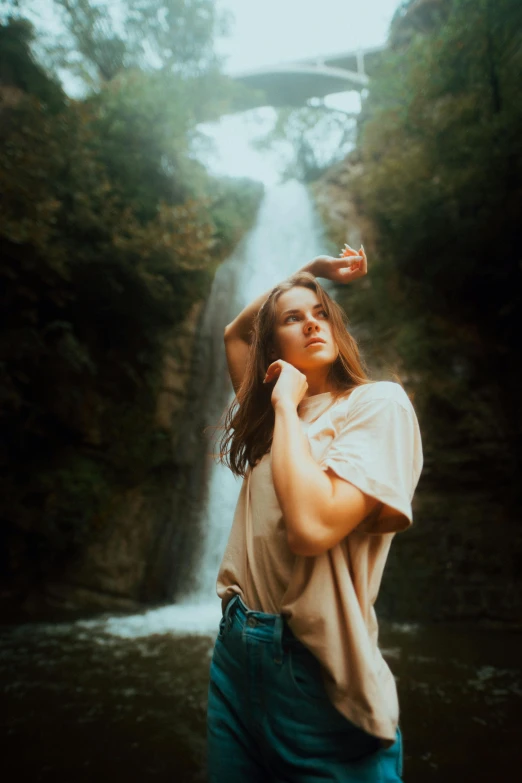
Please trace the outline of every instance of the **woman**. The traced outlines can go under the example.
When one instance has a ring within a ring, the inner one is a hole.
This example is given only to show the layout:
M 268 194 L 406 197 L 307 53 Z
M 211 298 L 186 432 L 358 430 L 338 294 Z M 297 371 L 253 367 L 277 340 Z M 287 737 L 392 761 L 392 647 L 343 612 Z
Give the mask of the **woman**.
M 347 248 L 348 258 L 319 257 L 245 308 L 225 330 L 226 355 L 236 399 L 226 415 L 221 457 L 243 481 L 230 534 L 218 575 L 217 588 L 223 611 L 211 664 L 208 709 L 208 763 L 210 783 L 400 781 L 402 772 L 402 746 L 395 681 L 377 646 L 377 620 L 373 608 L 393 534 L 412 523 L 411 500 L 422 469 L 421 437 L 414 408 L 398 382 L 371 382 L 364 371 L 356 343 L 348 331 L 346 315 L 314 279 L 318 277 L 348 283 L 368 273 L 365 253 Z

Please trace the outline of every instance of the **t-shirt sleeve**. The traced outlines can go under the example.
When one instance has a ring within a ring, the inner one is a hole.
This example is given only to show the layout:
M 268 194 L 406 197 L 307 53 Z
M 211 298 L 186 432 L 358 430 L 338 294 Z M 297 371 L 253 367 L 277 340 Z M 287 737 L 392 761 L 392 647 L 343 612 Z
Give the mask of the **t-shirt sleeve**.
M 335 435 L 319 463 L 323 470 L 330 468 L 340 477 L 348 481 L 365 493 L 377 499 L 381 502 L 371 514 L 358 526 L 358 530 L 370 533 L 385 533 L 401 531 L 410 526 L 413 520 L 411 503 L 422 467 L 422 449 L 419 425 L 412 405 L 406 406 L 394 399 L 384 397 L 363 401 L 337 422 Z

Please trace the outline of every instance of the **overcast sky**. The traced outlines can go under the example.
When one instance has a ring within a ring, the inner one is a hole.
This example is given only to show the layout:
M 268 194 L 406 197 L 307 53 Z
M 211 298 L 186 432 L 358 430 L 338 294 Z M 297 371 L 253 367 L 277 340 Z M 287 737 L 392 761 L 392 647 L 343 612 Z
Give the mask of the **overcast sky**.
M 233 12 L 234 19 L 229 37 L 221 39 L 218 43 L 218 51 L 227 57 L 226 71 L 232 72 L 293 59 L 346 51 L 378 45 L 386 40 L 389 24 L 395 10 L 400 4 L 400 0 L 291 0 L 217 0 L 217 7 Z

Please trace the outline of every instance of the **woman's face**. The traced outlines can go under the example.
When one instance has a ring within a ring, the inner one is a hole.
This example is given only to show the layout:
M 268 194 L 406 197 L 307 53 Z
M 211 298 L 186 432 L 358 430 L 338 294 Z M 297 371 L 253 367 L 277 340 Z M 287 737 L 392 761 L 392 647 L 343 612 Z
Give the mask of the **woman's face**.
M 302 286 L 297 286 L 280 295 L 276 302 L 276 314 L 273 332 L 275 350 L 271 356 L 272 360 L 282 359 L 290 363 L 302 372 L 331 365 L 338 356 L 338 347 L 334 339 L 331 325 L 328 316 L 315 292 Z

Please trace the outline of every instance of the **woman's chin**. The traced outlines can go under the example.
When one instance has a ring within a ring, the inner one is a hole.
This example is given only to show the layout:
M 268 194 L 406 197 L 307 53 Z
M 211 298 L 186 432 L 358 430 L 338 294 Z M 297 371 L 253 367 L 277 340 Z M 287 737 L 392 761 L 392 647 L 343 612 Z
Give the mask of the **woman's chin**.
M 326 368 L 331 366 L 335 360 L 335 358 L 326 356 L 322 356 L 315 354 L 317 355 L 310 356 L 305 359 L 295 362 L 290 362 L 304 374 L 308 371 L 317 370 L 321 368 Z

